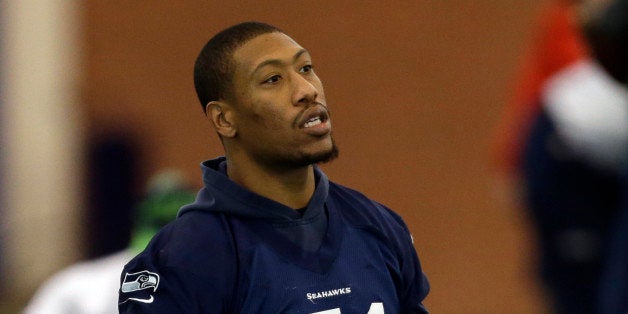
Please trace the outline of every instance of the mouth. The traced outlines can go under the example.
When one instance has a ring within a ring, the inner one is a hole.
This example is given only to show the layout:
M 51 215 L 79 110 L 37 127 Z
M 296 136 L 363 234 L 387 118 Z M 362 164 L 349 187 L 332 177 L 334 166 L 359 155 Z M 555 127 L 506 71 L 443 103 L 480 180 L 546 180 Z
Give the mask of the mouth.
M 323 123 L 323 121 L 320 116 L 315 116 L 317 117 L 314 117 L 305 122 L 306 123 L 302 126 L 305 128 L 308 128 L 313 127 L 322 123 Z
M 303 129 L 307 131 L 313 135 L 324 135 L 330 131 L 331 125 L 329 119 L 329 114 L 327 110 L 323 105 L 311 107 L 304 111 L 298 124 L 299 128 Z
M 329 114 L 326 108 L 322 105 L 318 105 L 309 108 L 304 111 L 298 124 L 302 128 L 310 128 L 324 123 L 329 120 Z

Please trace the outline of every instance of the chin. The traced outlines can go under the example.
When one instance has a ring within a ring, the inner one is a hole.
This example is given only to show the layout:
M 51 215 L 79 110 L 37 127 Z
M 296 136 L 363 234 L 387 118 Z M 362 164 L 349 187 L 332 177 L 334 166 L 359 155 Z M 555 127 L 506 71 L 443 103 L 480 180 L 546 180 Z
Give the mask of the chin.
M 339 152 L 338 148 L 332 140 L 331 147 L 323 151 L 317 153 L 304 155 L 303 158 L 303 163 L 308 165 L 312 164 L 325 163 L 329 162 L 335 159 L 339 156 Z
M 263 160 L 265 164 L 287 169 L 293 169 L 305 167 L 315 164 L 326 163 L 331 161 L 338 157 L 339 153 L 338 147 L 337 147 L 332 138 L 332 140 L 325 145 L 318 145 L 318 147 L 309 147 L 309 149 L 304 149 L 286 154 L 270 154 L 266 155 L 266 158 L 257 158 L 259 161 Z
M 320 156 L 320 160 L 315 163 L 326 163 L 331 161 L 335 159 L 339 156 L 339 152 L 338 147 L 334 144 L 333 143 L 331 150 L 330 150 L 325 154 Z

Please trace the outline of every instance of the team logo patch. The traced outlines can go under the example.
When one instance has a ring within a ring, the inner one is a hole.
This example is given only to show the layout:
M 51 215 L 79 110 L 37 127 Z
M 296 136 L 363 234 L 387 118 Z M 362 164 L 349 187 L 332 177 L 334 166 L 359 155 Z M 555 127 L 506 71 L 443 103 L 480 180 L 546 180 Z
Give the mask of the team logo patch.
M 125 293 L 152 288 L 155 292 L 159 283 L 159 274 L 146 271 L 142 271 L 135 273 L 126 273 L 124 280 L 121 287 L 121 292 Z
M 146 303 L 151 303 L 154 299 L 150 292 L 155 292 L 159 284 L 160 278 L 158 274 L 144 270 L 136 273 L 126 273 L 122 284 L 120 290 L 123 293 L 129 294 L 134 297 L 127 298 L 124 302 L 131 300 Z

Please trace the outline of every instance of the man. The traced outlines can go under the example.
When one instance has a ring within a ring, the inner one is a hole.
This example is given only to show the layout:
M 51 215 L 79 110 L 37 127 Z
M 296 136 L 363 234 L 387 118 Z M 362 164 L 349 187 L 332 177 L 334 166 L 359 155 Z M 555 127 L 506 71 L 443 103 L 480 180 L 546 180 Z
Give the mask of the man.
M 208 42 L 197 59 L 194 72 L 196 90 L 206 115 L 223 143 L 226 156 L 201 163 L 205 187 L 199 193 L 195 202 L 182 208 L 177 219 L 159 232 L 144 252 L 128 263 L 122 273 L 119 306 L 121 313 L 428 313 L 422 303 L 429 289 L 406 226 L 400 217 L 385 207 L 348 188 L 330 182 L 316 164 L 334 159 L 338 153 L 331 135 L 331 123 L 322 85 L 313 68 L 310 53 L 277 28 L 263 23 L 249 22 L 233 26 L 219 33 Z
M 625 261 L 625 246 L 620 250 L 613 247 L 617 231 L 613 231 L 621 214 L 621 172 L 628 157 L 628 94 L 626 88 L 626 44 L 628 40 L 626 29 L 626 0 L 604 1 L 585 1 L 579 4 L 582 15 L 579 23 L 589 56 L 567 66 L 547 80 L 538 100 L 542 109 L 531 127 L 522 157 L 522 168 L 525 181 L 526 204 L 537 231 L 541 274 L 556 313 L 625 313 L 625 310 L 598 311 L 601 285 L 605 291 L 601 297 L 612 308 L 626 299 L 618 296 L 615 283 L 605 279 L 609 265 L 615 260 Z M 613 282 L 622 276 L 612 276 Z M 623 225 L 619 232 L 626 229 Z
M 599 303 L 595 313 L 610 314 L 628 312 L 628 157 L 628 58 L 628 0 L 612 0 L 588 28 L 589 36 L 594 54 L 606 72 L 617 84 L 619 92 L 612 100 L 622 111 L 616 111 L 615 115 L 619 116 L 623 124 L 613 130 L 613 134 L 620 134 L 622 140 L 618 145 L 618 164 L 617 175 L 619 179 L 618 196 L 618 214 L 614 217 L 610 235 L 611 239 L 608 249 L 602 276 L 600 280 Z

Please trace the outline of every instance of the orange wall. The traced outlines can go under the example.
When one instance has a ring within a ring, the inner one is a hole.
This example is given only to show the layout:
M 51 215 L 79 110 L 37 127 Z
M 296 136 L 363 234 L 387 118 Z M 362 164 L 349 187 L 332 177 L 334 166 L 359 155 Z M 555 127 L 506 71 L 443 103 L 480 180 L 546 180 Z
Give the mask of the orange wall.
M 332 180 L 355 188 L 393 208 L 405 218 L 414 235 L 416 246 L 432 285 L 432 292 L 425 303 L 435 313 L 542 313 L 542 303 L 533 278 L 531 237 L 521 210 L 512 203 L 498 203 L 493 192 L 491 173 L 487 169 L 488 142 L 508 93 L 514 73 L 542 3 L 524 0 L 486 1 L 272 1 L 260 5 L 258 1 L 86 1 L 85 47 L 86 51 L 85 101 L 92 135 L 99 135 L 116 128 L 141 138 L 144 178 L 160 168 L 173 167 L 180 169 L 200 185 L 198 163 L 221 153 L 220 143 L 204 119 L 193 89 L 192 69 L 197 53 L 211 35 L 232 24 L 246 20 L 259 20 L 278 25 L 312 53 L 317 71 L 325 85 L 328 102 L 332 110 L 336 138 L 341 150 L 340 158 L 324 168 Z

